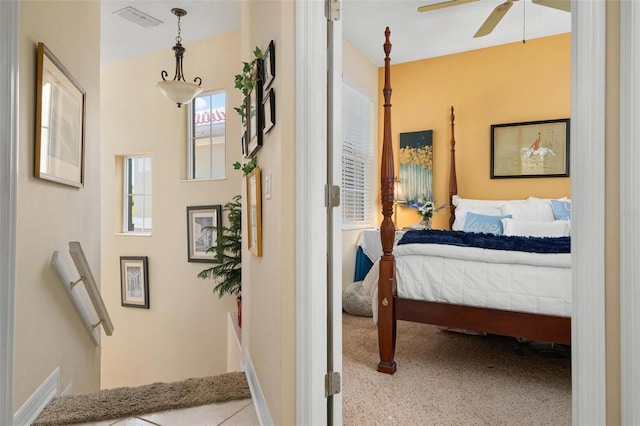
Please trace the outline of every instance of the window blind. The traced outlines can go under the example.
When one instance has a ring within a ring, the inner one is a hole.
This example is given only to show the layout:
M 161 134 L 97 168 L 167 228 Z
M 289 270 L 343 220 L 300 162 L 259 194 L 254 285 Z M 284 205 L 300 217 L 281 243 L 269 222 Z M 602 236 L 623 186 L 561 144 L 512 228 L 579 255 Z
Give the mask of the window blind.
M 372 226 L 374 217 L 373 211 L 375 202 L 374 181 L 375 136 L 374 119 L 374 101 L 371 95 L 347 80 L 343 80 L 343 137 L 342 160 L 342 195 L 343 227 Z

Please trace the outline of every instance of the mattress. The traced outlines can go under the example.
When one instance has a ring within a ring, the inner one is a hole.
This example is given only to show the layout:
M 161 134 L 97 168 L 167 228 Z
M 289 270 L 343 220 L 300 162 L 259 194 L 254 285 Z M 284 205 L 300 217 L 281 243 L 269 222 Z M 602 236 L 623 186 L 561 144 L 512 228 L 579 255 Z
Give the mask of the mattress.
M 413 299 L 550 315 L 570 317 L 572 312 L 571 255 L 567 253 L 551 254 L 531 253 L 431 244 L 408 244 L 395 247 L 397 290 L 398 297 Z M 364 291 L 371 295 L 374 318 L 377 324 L 377 286 L 379 269 L 378 260 L 363 282 Z

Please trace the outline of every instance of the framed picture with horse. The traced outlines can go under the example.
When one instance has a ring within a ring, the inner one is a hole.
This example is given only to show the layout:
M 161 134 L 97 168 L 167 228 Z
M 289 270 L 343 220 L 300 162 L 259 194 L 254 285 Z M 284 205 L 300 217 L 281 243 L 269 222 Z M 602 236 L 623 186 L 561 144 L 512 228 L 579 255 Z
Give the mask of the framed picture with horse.
M 503 178 L 548 177 L 569 177 L 569 152 L 570 118 L 517 123 L 491 125 L 491 156 L 490 175 L 492 179 Z

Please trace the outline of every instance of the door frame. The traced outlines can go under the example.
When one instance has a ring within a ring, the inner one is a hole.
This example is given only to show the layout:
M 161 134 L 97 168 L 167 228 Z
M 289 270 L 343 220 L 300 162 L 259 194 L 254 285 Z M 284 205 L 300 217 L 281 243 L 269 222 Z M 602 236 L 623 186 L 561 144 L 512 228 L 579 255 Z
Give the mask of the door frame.
M 19 58 L 18 41 L 19 33 L 18 28 L 19 6 L 17 0 L 0 1 L 0 55 L 4 60 L 0 64 L 0 99 L 9 101 L 0 103 L 0 198 L 2 202 L 0 206 L 0 424 L 9 425 L 13 423 L 13 382 L 15 283 L 15 267 L 16 247 L 15 243 L 16 217 L 18 131 L 18 70 Z

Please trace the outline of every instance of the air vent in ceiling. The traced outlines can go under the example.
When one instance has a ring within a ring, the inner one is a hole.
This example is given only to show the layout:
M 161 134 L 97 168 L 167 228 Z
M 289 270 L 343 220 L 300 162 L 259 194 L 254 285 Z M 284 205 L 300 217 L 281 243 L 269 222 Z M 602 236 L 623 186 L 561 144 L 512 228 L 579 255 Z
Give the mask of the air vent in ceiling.
M 163 23 L 163 22 L 130 6 L 118 10 L 113 13 L 129 21 L 139 25 L 146 28 L 156 26 Z

